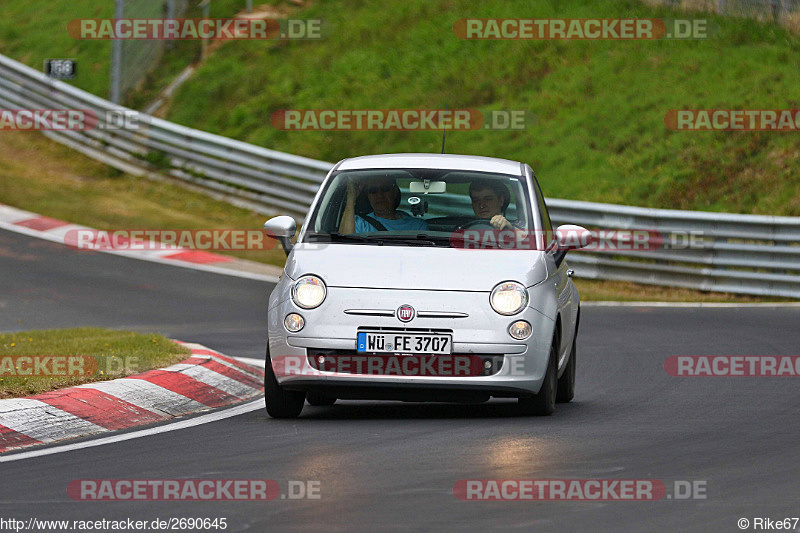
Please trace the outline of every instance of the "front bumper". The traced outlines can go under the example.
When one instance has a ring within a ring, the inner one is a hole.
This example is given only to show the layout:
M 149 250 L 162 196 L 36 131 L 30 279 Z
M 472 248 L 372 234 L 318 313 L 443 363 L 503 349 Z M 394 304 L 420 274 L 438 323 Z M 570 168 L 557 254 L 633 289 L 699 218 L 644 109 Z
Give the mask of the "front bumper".
M 280 283 L 273 294 L 269 311 L 269 352 L 278 382 L 287 389 L 325 392 L 341 398 L 414 399 L 443 399 L 459 397 L 480 399 L 484 397 L 522 397 L 537 394 L 544 379 L 554 331 L 554 317 L 548 316 L 545 310 L 554 308 L 552 302 L 540 301 L 546 293 L 530 294 L 540 296 L 540 300 L 531 298 L 531 305 L 513 317 L 498 315 L 489 307 L 487 292 L 406 290 L 329 287 L 326 299 L 320 307 L 312 310 L 299 309 L 288 297 L 285 284 Z M 499 362 L 490 375 L 448 376 L 414 375 L 382 375 L 319 370 L 308 360 L 308 356 L 330 353 L 356 353 L 356 337 L 358 329 L 379 329 L 434 330 L 452 335 L 453 354 L 485 357 Z M 403 304 L 410 304 L 421 314 L 453 313 L 469 315 L 456 318 L 433 316 L 418 316 L 406 324 L 391 316 L 356 315 L 344 312 L 356 310 L 394 310 Z M 508 325 L 519 319 L 527 320 L 532 326 L 533 333 L 526 341 L 517 341 L 508 334 Z M 284 317 L 291 312 L 302 314 L 306 326 L 298 333 L 288 333 L 283 326 Z M 283 363 L 291 360 L 291 369 Z

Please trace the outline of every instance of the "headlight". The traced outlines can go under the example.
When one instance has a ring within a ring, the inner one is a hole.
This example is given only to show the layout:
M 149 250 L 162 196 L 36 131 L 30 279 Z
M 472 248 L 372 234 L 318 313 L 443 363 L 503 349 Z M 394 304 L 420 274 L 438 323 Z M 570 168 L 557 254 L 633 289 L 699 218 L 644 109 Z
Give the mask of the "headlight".
M 502 315 L 513 315 L 518 313 L 524 309 L 528 301 L 527 289 L 519 283 L 515 282 L 504 282 L 497 285 L 492 291 L 490 297 L 490 303 L 493 309 L 498 313 Z
M 306 309 L 310 309 L 318 307 L 324 300 L 326 296 L 326 287 L 323 281 L 317 277 L 312 275 L 308 275 L 300 278 L 292 287 L 292 300 L 300 307 Z

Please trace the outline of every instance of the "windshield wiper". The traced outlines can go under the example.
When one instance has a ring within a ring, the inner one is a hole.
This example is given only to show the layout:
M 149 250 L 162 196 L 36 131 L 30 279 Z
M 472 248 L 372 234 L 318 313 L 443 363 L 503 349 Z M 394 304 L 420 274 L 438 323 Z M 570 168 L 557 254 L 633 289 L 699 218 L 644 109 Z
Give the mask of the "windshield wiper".
M 355 234 L 325 233 L 309 233 L 308 237 L 312 238 L 315 242 L 337 242 L 360 243 L 374 243 L 378 245 L 383 245 L 383 237 L 373 236 L 367 236 Z
M 384 239 L 394 244 L 402 244 L 410 246 L 436 246 L 436 243 L 433 241 L 425 238 L 404 236 L 388 236 Z
M 389 234 L 383 235 L 367 235 L 351 234 L 329 233 L 309 233 L 307 236 L 315 242 L 331 242 L 354 243 L 375 244 L 382 246 L 386 242 L 390 242 L 395 245 L 422 246 L 437 246 L 437 242 L 449 244 L 449 240 L 441 237 L 435 237 L 422 233 L 415 235 L 396 235 Z
M 388 241 L 397 242 L 409 245 L 424 246 L 437 246 L 437 243 L 443 243 L 441 242 L 449 243 L 449 239 L 435 236 L 431 236 L 425 233 L 421 233 L 414 235 L 388 235 L 380 237 Z

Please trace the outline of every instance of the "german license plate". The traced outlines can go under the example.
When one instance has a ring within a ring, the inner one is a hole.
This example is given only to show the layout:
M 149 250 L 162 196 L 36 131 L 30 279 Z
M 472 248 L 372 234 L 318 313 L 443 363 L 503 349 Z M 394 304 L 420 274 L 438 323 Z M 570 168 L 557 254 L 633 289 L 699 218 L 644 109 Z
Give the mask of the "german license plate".
M 380 332 L 358 332 L 357 337 L 357 353 L 403 353 L 426 354 L 452 354 L 452 342 L 451 335 L 433 334 L 415 334 Z

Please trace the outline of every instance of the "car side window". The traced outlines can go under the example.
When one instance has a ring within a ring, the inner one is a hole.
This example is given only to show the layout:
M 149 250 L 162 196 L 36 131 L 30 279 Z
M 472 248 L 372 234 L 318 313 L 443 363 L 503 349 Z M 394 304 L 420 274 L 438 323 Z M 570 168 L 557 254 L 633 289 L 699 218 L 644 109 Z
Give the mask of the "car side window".
M 544 198 L 538 181 L 534 176 L 533 180 L 536 186 L 536 193 L 538 208 L 541 218 L 542 225 L 541 225 L 546 237 L 546 245 L 549 245 L 554 236 L 553 233 L 552 225 Z

